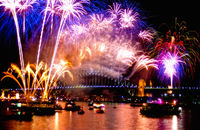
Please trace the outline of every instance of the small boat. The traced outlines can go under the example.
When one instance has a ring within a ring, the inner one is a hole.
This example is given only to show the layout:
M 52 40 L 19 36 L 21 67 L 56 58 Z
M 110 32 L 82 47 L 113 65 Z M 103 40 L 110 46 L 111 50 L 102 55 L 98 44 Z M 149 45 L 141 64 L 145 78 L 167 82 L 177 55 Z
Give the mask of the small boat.
M 142 108 L 140 109 L 140 113 L 146 116 L 153 117 L 167 116 L 174 115 L 179 115 L 181 111 L 178 109 L 178 105 L 176 103 L 178 102 L 175 100 L 174 99 L 172 103 L 166 102 L 165 102 L 161 99 L 160 98 L 156 101 L 155 101 L 148 103 L 144 103 Z
M 85 113 L 82 107 L 78 112 L 78 114 L 84 114 Z
M 90 101 L 88 105 L 89 106 L 93 106 L 93 103 L 95 102 L 91 101 Z
M 80 110 L 80 106 L 76 105 L 74 101 L 68 101 L 65 106 L 65 110 L 70 111 L 79 111 Z
M 62 110 L 63 109 L 61 105 L 57 104 L 55 106 L 55 110 Z
M 83 114 L 86 113 L 82 110 L 80 110 L 79 109 L 78 114 Z
M 90 101 L 88 105 L 88 110 L 93 110 L 94 106 L 93 108 L 93 101 Z

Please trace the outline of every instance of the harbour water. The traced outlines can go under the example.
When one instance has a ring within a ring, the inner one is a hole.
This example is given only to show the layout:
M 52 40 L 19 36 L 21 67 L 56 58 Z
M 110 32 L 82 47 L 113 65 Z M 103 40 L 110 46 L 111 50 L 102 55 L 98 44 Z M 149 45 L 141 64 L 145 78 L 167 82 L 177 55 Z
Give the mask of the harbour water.
M 130 104 L 114 103 L 105 103 L 105 113 L 100 114 L 95 112 L 95 110 L 88 110 L 88 104 L 84 102 L 80 102 L 76 104 L 83 106 L 85 113 L 86 114 L 80 115 L 76 112 L 73 112 L 62 110 L 56 112 L 55 115 L 49 116 L 35 116 L 34 114 L 32 121 L 28 121 L 6 120 L 0 120 L 0 130 L 176 130 L 199 129 L 200 124 L 198 123 L 200 112 L 189 109 L 182 108 L 182 111 L 179 116 L 174 116 L 158 118 L 154 118 L 146 117 L 140 114 L 140 107 L 131 107 Z

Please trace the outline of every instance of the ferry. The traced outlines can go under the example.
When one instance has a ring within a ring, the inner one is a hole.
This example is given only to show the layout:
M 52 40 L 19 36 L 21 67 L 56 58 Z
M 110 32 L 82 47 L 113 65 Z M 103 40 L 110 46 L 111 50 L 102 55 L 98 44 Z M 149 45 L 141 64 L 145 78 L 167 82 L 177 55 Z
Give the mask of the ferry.
M 175 99 L 169 102 L 170 101 L 165 101 L 160 98 L 159 98 L 156 100 L 152 101 L 148 103 L 144 103 L 141 109 L 140 108 L 140 113 L 143 115 L 152 117 L 163 116 L 175 115 L 179 115 L 181 111 L 178 106 L 177 104 L 177 100 Z

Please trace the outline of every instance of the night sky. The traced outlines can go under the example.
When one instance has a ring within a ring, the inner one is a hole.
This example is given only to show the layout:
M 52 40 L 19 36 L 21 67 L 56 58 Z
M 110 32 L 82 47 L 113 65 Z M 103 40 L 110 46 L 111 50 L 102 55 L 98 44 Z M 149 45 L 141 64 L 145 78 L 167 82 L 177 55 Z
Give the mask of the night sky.
M 140 9 L 142 13 L 143 19 L 150 26 L 156 29 L 157 29 L 160 24 L 162 23 L 166 23 L 171 24 L 173 25 L 175 17 L 177 17 L 179 22 L 183 20 L 187 22 L 187 28 L 191 30 L 196 30 L 199 34 L 200 30 L 200 26 L 199 9 L 199 2 L 194 0 L 190 1 L 176 0 L 170 1 L 172 0 L 158 0 L 160 1 L 154 0 L 136 0 L 137 5 Z M 1 29 L 0 42 L 0 74 L 3 71 L 7 70 L 7 69 L 11 62 L 13 62 L 19 64 L 19 56 L 18 51 L 17 44 L 11 43 L 8 44 L 2 35 L 2 31 Z
M 187 22 L 190 29 L 200 30 L 200 22 L 198 10 L 199 6 L 198 1 L 192 0 L 192 1 L 170 0 L 159 0 L 161 1 L 153 0 L 138 0 L 138 3 L 140 3 L 140 6 L 146 13 L 147 20 L 150 25 L 153 25 L 153 27 L 157 27 L 157 25 L 159 25 L 164 22 L 166 23 L 170 23 L 174 22 L 174 18 L 177 17 L 180 21 L 183 20 Z

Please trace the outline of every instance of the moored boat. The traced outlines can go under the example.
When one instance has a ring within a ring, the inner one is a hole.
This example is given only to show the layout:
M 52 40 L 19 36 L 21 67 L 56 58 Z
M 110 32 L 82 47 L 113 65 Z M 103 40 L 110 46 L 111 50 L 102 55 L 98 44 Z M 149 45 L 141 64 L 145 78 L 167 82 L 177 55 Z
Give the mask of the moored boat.
M 73 101 L 68 101 L 65 105 L 65 110 L 70 111 L 79 111 L 80 110 L 80 106 L 75 104 L 75 102 Z
M 81 108 L 78 112 L 78 114 L 84 114 L 85 113 L 83 109 L 83 107 L 81 107 Z
M 153 117 L 164 116 L 175 115 L 179 115 L 180 111 L 181 112 L 178 107 L 177 102 L 177 100 L 173 100 L 171 104 L 171 102 L 169 103 L 170 102 L 165 102 L 161 99 L 160 98 L 156 101 L 151 102 L 147 103 L 144 103 L 142 108 L 140 109 L 140 113 L 147 116 Z
M 88 105 L 88 110 L 93 110 L 94 106 L 93 108 L 93 101 L 90 101 Z

